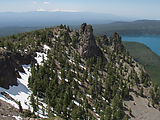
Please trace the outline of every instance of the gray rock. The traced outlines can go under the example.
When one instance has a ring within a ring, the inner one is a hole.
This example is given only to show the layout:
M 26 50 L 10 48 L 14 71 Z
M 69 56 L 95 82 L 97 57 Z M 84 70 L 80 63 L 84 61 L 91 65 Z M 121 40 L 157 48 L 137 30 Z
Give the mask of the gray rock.
M 78 49 L 81 56 L 85 57 L 83 58 L 97 57 L 97 56 L 101 57 L 103 55 L 101 51 L 96 44 L 95 38 L 93 34 L 93 29 L 91 25 L 87 25 L 86 23 L 83 23 L 81 26 L 80 30 L 79 43 Z

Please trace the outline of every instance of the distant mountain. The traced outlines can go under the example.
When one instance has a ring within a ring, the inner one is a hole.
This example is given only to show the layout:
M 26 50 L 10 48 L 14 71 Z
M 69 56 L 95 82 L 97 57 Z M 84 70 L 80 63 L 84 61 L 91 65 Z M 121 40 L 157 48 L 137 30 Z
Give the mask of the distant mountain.
M 130 36 L 141 35 L 160 35 L 160 20 L 136 20 L 138 21 L 126 22 L 115 22 L 107 24 L 103 24 L 93 25 L 94 31 L 95 29 L 95 34 L 98 35 L 102 35 L 107 33 L 110 34 L 116 31 L 117 32 L 122 35 Z
M 91 24 L 103 24 L 110 23 L 114 21 L 123 20 L 132 20 L 125 17 L 118 16 L 109 14 L 99 13 L 80 12 L 24 12 L 20 13 L 12 12 L 1 12 L 0 15 L 0 25 L 1 27 L 12 26 L 48 26 L 52 26 L 62 24 L 75 25 L 83 23 L 84 21 Z

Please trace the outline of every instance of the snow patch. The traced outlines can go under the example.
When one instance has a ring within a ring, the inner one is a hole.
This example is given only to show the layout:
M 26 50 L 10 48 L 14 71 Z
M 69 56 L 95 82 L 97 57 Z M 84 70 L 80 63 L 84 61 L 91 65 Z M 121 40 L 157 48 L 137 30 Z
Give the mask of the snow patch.
M 32 92 L 28 89 L 27 84 L 28 84 L 28 80 L 30 73 L 30 65 L 24 65 L 22 66 L 25 72 L 26 73 L 23 73 L 19 72 L 20 76 L 22 77 L 21 79 L 19 78 L 17 79 L 18 85 L 19 86 L 10 86 L 10 88 L 8 90 L 0 87 L 0 92 L 4 92 L 8 93 L 11 97 L 17 101 L 20 101 L 23 109 L 28 109 L 29 107 L 29 97 L 31 93 Z M 6 102 L 11 104 L 12 105 L 17 108 L 19 108 L 17 104 L 13 101 L 7 99 L 7 98 L 0 94 L 0 99 Z
M 24 49 L 24 51 L 26 54 L 28 50 L 26 49 Z
M 62 79 L 60 75 L 59 74 L 58 77 L 61 81 Z
M 78 101 L 72 100 L 77 106 L 80 106 L 80 103 L 76 102 Z
M 77 71 L 74 71 L 72 68 L 71 71 L 72 72 L 76 74 L 77 74 Z
M 43 47 L 44 51 L 47 51 L 51 49 L 49 46 L 45 45 L 44 44 L 44 49 Z
M 22 120 L 22 117 L 20 116 L 14 116 L 16 115 L 12 116 L 13 117 L 17 120 Z
M 83 84 L 75 78 L 73 79 L 81 85 Z
M 87 97 L 92 98 L 92 96 L 88 94 L 86 94 Z
M 22 65 L 23 69 L 24 69 L 25 73 L 18 72 L 20 73 L 18 74 L 22 77 L 17 79 L 18 85 L 19 86 L 11 86 L 8 90 L 0 87 L 0 92 L 5 92 L 9 94 L 9 96 L 10 96 L 17 101 L 20 101 L 21 103 L 22 108 L 25 109 L 31 109 L 29 110 L 33 111 L 33 109 L 30 105 L 30 100 L 29 96 L 32 94 L 31 89 L 30 91 L 28 87 L 27 84 L 28 86 L 28 81 L 29 77 L 31 74 L 31 72 L 30 65 Z M 34 114 L 38 115 L 43 118 L 48 118 L 46 110 L 45 111 L 45 112 L 43 116 L 42 105 L 45 109 L 47 105 L 48 104 L 42 103 L 44 102 L 39 101 L 41 105 L 39 105 L 39 110 Z M 0 99 L 10 104 L 16 108 L 19 109 L 19 108 L 18 104 L 11 100 L 9 100 L 4 96 L 1 94 L 0 95 Z M 13 116 L 14 118 L 18 120 L 22 120 L 20 116 Z
M 108 99 L 107 101 L 103 96 L 102 99 L 103 100 L 107 102 L 105 103 L 109 103 Z
M 96 108 L 94 107 L 93 106 L 93 111 L 96 112 Z
M 67 55 L 68 58 L 71 59 L 71 57 Z M 66 51 L 67 52 L 67 51 Z M 68 53 L 67 54 L 68 54 Z
M 37 56 L 34 58 L 36 59 L 38 64 L 41 65 L 42 65 L 43 58 L 44 56 L 44 60 L 47 60 L 47 54 L 39 52 L 35 52 L 37 53 Z
M 73 64 L 74 65 L 76 64 L 70 59 L 69 62 Z
M 103 97 L 102 98 L 105 102 L 105 98 Z
M 97 117 L 100 117 L 98 113 L 95 113 Z M 100 118 L 97 118 L 97 120 L 100 120 Z
M 58 36 L 60 35 L 55 35 L 56 38 L 60 37 Z
M 62 79 L 60 75 L 59 74 L 58 77 L 61 81 Z M 68 78 L 65 78 L 65 81 L 68 82 L 69 82 Z
M 65 78 L 65 81 L 68 82 L 69 82 L 68 78 Z
M 86 67 L 82 66 L 84 65 L 79 64 L 79 65 L 82 69 L 86 70 Z

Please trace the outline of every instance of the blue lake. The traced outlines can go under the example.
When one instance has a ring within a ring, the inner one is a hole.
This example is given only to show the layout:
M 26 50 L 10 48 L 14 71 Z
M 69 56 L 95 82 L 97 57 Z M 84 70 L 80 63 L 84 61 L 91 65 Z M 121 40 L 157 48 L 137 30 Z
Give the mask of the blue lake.
M 151 48 L 153 52 L 158 53 L 156 54 L 160 55 L 160 36 L 139 36 L 133 37 L 127 36 L 123 36 L 122 39 L 122 41 L 133 41 L 142 43 L 146 45 L 150 48 Z

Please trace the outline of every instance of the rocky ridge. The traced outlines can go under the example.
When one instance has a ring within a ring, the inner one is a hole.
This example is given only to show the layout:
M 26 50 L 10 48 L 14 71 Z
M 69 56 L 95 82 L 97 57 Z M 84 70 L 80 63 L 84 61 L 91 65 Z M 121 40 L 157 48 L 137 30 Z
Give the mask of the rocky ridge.
M 102 119 L 106 117 L 105 112 L 107 108 L 115 110 L 112 105 L 113 102 L 118 101 L 121 105 L 114 106 L 122 112 L 120 114 L 119 111 L 115 111 L 116 115 L 114 113 L 111 113 L 114 118 L 115 115 L 117 120 L 117 116 L 121 118 L 126 117 L 123 111 L 123 105 L 122 100 L 130 100 L 130 91 L 136 91 L 140 92 L 140 88 L 148 88 L 151 84 L 150 78 L 143 67 L 136 62 L 129 54 L 122 44 L 121 41 L 121 36 L 117 33 L 115 33 L 108 38 L 106 35 L 98 37 L 93 36 L 93 30 L 92 26 L 85 23 L 83 23 L 79 31 L 70 30 L 70 29 L 63 25 L 51 28 L 48 28 L 30 33 L 25 33 L 21 35 L 22 40 L 16 42 L 15 49 L 17 46 L 17 44 L 21 45 L 25 42 L 24 48 L 18 49 L 17 50 L 21 52 L 25 52 L 24 49 L 28 49 L 25 51 L 32 51 L 33 54 L 39 52 L 43 52 L 47 53 L 47 60 L 42 60 L 43 64 L 39 65 L 33 63 L 31 67 L 31 72 L 32 74 L 29 79 L 29 86 L 35 96 L 42 98 L 46 97 L 48 101 L 52 101 L 53 113 L 65 119 L 67 116 L 71 116 L 72 119 L 76 116 L 83 120 L 86 116 L 89 120 L 91 118 Z M 6 66 L 10 62 L 8 69 L 12 67 L 12 73 L 13 71 L 15 80 L 18 76 L 15 68 L 19 71 L 23 72 L 23 69 L 21 69 L 21 64 L 29 64 L 35 60 L 30 58 L 25 62 L 24 55 L 11 55 L 7 52 L 3 52 L 2 63 Z M 50 49 L 48 51 L 44 51 L 43 48 L 44 45 L 48 45 Z M 7 54 L 12 59 L 5 58 L 3 54 Z M 134 86 L 138 86 L 138 90 L 134 90 Z M 34 41 L 29 42 L 31 37 Z M 11 84 L 4 86 L 7 88 Z M 38 90 L 39 95 L 36 94 Z M 64 98 L 65 95 L 68 98 Z M 67 99 L 69 101 L 63 101 Z M 58 108 L 64 108 L 60 110 Z M 81 113 L 84 115 L 78 115 Z M 64 105 L 65 102 L 68 103 Z M 80 113 L 77 110 L 81 111 Z

